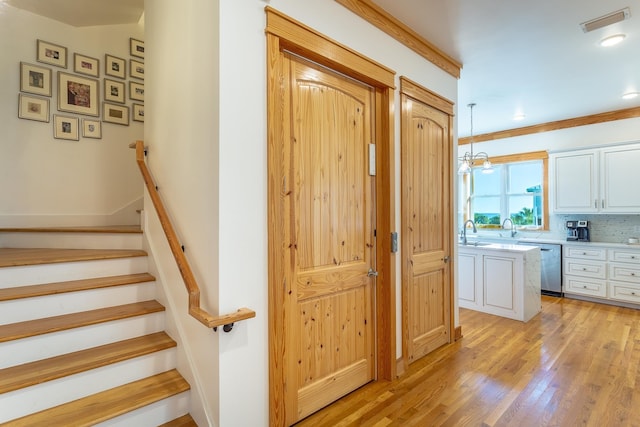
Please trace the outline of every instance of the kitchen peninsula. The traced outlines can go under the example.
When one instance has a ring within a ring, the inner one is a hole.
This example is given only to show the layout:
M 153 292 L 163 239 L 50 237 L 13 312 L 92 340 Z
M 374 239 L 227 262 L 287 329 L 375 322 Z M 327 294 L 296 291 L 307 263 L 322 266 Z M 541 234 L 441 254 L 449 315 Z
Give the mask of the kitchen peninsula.
M 490 243 L 472 243 L 458 246 L 458 299 L 460 307 L 527 322 L 541 311 L 541 284 L 540 247 L 512 244 Z

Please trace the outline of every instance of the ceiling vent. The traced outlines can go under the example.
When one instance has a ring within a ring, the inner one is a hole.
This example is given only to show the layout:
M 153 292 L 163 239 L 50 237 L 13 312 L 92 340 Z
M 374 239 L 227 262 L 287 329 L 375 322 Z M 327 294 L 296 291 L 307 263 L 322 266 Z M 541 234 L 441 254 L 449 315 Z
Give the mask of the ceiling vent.
M 627 6 L 627 8 L 623 9 L 589 21 L 580 24 L 581 28 L 585 33 L 611 25 L 615 23 L 620 22 L 624 20 L 629 19 L 630 15 L 630 10 Z

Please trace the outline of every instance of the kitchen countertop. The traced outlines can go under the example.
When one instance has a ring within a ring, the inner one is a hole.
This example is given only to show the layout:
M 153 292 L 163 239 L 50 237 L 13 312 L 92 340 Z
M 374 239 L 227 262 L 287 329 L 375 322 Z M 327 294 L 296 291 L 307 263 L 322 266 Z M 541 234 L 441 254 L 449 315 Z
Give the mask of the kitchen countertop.
M 459 249 L 465 249 L 465 248 L 477 250 L 496 250 L 510 252 L 525 252 L 529 251 L 538 250 L 539 248 L 535 246 L 520 245 L 513 243 L 492 243 L 480 245 L 475 245 L 472 243 L 466 245 L 459 243 Z M 478 240 L 482 243 L 482 238 Z
M 539 237 L 516 236 L 515 238 L 482 235 L 480 236 L 471 236 L 469 239 L 470 242 L 478 241 L 479 242 L 491 242 L 499 245 L 512 246 L 517 245 L 517 242 L 566 245 L 619 248 L 635 249 L 640 250 L 640 244 L 617 243 L 607 242 L 593 242 L 567 241 L 566 239 Z M 477 246 L 481 248 L 485 248 L 489 246 Z M 474 247 L 473 244 L 469 244 L 468 247 Z M 460 247 L 464 247 L 464 245 L 459 244 Z

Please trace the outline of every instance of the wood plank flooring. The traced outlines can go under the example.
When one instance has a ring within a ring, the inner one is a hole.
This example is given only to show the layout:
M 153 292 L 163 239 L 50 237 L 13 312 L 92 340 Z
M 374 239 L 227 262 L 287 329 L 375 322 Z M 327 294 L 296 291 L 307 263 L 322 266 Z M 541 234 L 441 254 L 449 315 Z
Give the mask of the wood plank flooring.
M 441 348 L 411 365 L 400 379 L 390 382 L 382 381 L 369 384 L 300 422 L 298 426 L 463 426 L 640 426 L 640 310 L 625 308 L 569 299 L 543 296 L 543 312 L 527 323 L 520 322 L 464 309 L 459 310 L 463 338 L 453 344 Z

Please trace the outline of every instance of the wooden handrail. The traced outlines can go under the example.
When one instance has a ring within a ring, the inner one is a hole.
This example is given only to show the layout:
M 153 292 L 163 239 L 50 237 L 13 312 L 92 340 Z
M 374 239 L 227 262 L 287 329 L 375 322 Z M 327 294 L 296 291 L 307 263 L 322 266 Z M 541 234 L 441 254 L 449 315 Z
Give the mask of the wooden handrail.
M 189 314 L 207 327 L 217 330 L 217 326 L 225 326 L 225 331 L 229 331 L 234 322 L 255 317 L 255 312 L 247 308 L 240 308 L 234 313 L 217 316 L 212 315 L 200 307 L 200 291 L 199 287 L 177 237 L 177 235 L 172 225 L 144 159 L 145 151 L 143 141 L 135 141 L 136 157 L 136 161 L 140 169 L 145 183 L 174 257 L 188 292 L 189 308 Z

